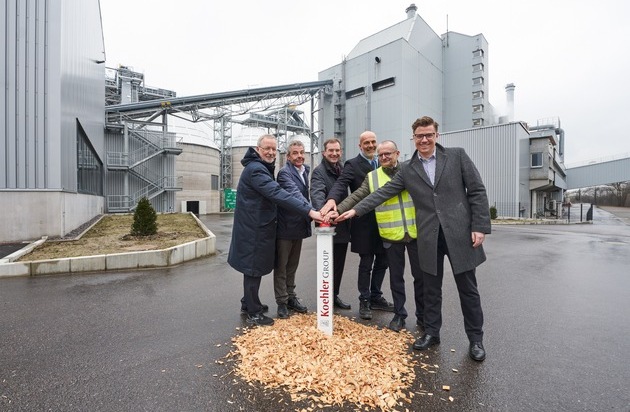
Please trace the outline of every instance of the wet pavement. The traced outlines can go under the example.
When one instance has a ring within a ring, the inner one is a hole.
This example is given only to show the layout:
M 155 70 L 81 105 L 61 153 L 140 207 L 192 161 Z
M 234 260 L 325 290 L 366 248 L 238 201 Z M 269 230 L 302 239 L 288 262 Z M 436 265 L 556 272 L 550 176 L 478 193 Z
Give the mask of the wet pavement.
M 291 411 L 309 407 L 309 402 L 290 403 L 290 397 L 279 390 L 269 391 L 244 383 L 232 375 L 230 362 L 219 363 L 231 349 L 230 340 L 245 323 L 239 312 L 243 278 L 226 264 L 232 219 L 231 215 L 208 215 L 200 218 L 217 236 L 218 254 L 170 268 L 34 278 L 0 278 L 0 411 L 57 411 Z M 597 207 L 593 225 L 496 225 L 485 243 L 488 260 L 478 269 L 478 280 L 485 316 L 485 346 L 489 357 L 481 364 L 468 359 L 466 338 L 452 274 L 446 273 L 444 284 L 442 344 L 427 351 L 423 361 L 440 366 L 435 375 L 418 370 L 412 391 L 429 390 L 433 395 L 418 395 L 400 410 L 462 411 L 630 411 L 630 344 L 626 335 L 630 327 L 630 225 L 623 219 Z M 308 308 L 315 308 L 315 239 L 305 240 L 298 278 L 298 293 Z M 340 296 L 354 306 L 346 315 L 359 317 L 356 284 L 357 255 L 349 253 Z M 271 274 L 262 281 L 261 296 L 275 314 Z M 362 323 L 387 326 L 392 314 L 377 311 L 373 320 Z M 317 410 L 352 411 L 358 408 L 348 405 Z M 451 391 L 442 391 L 442 385 L 450 385 Z M 389 300 L 389 286 L 383 288 Z

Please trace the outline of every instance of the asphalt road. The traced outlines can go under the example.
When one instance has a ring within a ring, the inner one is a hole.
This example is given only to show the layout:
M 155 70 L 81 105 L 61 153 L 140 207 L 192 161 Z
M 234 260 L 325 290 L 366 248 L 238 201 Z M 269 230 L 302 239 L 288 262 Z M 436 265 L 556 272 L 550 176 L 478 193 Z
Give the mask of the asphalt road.
M 240 381 L 231 374 L 231 364 L 223 358 L 231 351 L 230 340 L 245 323 L 239 312 L 242 278 L 225 263 L 232 221 L 229 215 L 202 216 L 202 220 L 218 236 L 218 255 L 190 262 L 174 268 L 47 277 L 0 279 L 0 411 L 289 411 L 309 407 L 309 403 L 292 403 L 282 391 L 266 391 Z M 467 358 L 467 343 L 452 274 L 445 275 L 443 309 L 442 345 L 429 350 L 427 362 L 440 366 L 436 374 L 418 372 L 413 389 L 431 390 L 434 396 L 415 396 L 408 410 L 453 411 L 630 411 L 630 342 L 627 337 L 630 326 L 630 225 L 623 219 L 596 208 L 594 225 L 496 225 L 485 243 L 488 260 L 477 271 L 485 318 L 485 345 L 489 357 L 481 364 Z M 314 239 L 305 240 L 298 280 L 298 291 L 307 307 L 315 308 Z M 349 315 L 358 316 L 356 281 L 357 256 L 349 252 L 341 296 L 354 305 Z M 261 295 L 275 313 L 271 275 L 263 280 Z M 392 314 L 377 312 L 371 323 L 386 327 Z M 351 405 L 322 410 L 357 410 Z M 449 393 L 442 390 L 442 384 L 451 386 Z M 389 299 L 389 287 L 383 287 Z

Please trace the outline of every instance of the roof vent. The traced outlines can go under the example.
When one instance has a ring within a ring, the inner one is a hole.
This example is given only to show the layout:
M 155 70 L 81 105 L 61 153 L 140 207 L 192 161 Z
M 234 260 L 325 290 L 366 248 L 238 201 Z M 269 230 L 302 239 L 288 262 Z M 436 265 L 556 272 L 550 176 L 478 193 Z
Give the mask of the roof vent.
M 408 19 L 410 18 L 414 18 L 417 11 L 417 8 L 415 4 L 413 3 L 405 10 Z

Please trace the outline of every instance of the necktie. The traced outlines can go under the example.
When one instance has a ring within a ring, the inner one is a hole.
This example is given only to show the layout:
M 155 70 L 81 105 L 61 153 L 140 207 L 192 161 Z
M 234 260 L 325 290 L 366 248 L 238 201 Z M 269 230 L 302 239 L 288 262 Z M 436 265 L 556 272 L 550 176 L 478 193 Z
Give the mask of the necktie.
M 372 167 L 374 170 L 377 169 L 378 165 L 377 161 L 374 159 L 372 159 L 371 162 Z

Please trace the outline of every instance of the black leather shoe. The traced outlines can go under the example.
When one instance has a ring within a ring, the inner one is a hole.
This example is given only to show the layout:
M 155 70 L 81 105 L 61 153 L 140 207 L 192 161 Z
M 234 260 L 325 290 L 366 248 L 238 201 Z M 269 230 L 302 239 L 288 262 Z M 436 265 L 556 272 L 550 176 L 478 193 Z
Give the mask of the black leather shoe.
M 341 309 L 347 310 L 351 309 L 351 305 L 347 303 L 342 300 L 337 296 L 334 299 L 334 307 Z
M 367 300 L 360 300 L 360 305 L 359 314 L 361 319 L 365 319 L 368 320 L 372 319 L 372 314 L 370 306 L 370 302 Z
M 394 307 L 392 303 L 387 301 L 386 299 L 381 296 L 381 297 L 375 299 L 371 299 L 370 302 L 370 306 L 372 310 L 378 310 L 382 311 L 393 312 L 394 311 Z
M 288 308 L 286 304 L 280 304 L 278 305 L 277 314 L 278 318 L 282 319 L 286 319 L 289 318 L 289 313 Z
M 422 351 L 427 349 L 432 346 L 440 343 L 440 338 L 425 333 L 424 335 L 415 341 L 413 345 L 413 349 Z
M 264 304 L 262 304 L 262 313 L 264 313 L 268 312 L 269 308 L 268 305 Z M 241 312 L 245 314 L 247 314 L 247 307 L 242 304 L 241 308 Z
M 300 313 L 306 313 L 307 311 L 307 307 L 301 304 L 298 299 L 299 298 L 295 297 L 289 299 L 287 304 L 288 308 Z
M 264 326 L 270 326 L 274 324 L 274 320 L 273 319 L 268 317 L 261 313 L 253 315 L 248 315 L 247 322 L 248 323 L 253 325 Z
M 389 324 L 388 328 L 392 330 L 392 331 L 399 332 L 403 329 L 405 328 L 405 319 L 398 315 L 395 315 Z
M 486 353 L 484 348 L 482 342 L 471 342 L 470 345 L 469 350 L 469 354 L 470 358 L 474 360 L 479 362 L 483 361 L 486 357 Z

